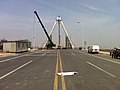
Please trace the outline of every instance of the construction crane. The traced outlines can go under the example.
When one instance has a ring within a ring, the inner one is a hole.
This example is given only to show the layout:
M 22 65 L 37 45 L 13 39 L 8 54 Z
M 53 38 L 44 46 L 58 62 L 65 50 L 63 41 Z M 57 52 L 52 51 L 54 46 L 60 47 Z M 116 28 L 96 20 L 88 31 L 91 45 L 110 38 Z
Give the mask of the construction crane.
M 44 26 L 41 20 L 40 19 L 38 13 L 37 15 L 37 11 L 34 11 L 35 14 L 41 25 L 47 37 L 49 42 L 46 46 L 47 49 L 51 49 L 51 48 L 56 46 L 52 41 L 50 37 L 47 32 L 47 31 Z

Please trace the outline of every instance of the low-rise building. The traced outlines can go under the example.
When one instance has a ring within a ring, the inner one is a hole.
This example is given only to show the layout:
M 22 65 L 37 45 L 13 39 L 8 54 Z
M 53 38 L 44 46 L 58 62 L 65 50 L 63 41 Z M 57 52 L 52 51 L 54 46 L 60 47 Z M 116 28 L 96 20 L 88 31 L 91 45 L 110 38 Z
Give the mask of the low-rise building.
M 3 52 L 12 52 L 16 53 L 17 52 L 21 52 L 28 51 L 28 48 L 31 48 L 31 42 L 23 40 L 18 40 L 20 41 L 11 41 L 3 42 Z

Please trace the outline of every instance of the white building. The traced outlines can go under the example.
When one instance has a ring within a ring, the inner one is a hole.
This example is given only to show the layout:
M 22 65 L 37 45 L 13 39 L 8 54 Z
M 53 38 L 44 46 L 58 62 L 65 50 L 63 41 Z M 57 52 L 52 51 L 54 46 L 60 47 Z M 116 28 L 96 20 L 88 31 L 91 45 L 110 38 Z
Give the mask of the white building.
M 27 51 L 29 50 L 27 49 L 31 47 L 31 42 L 22 40 L 18 41 L 9 41 L 3 42 L 3 52 L 16 52 L 14 53 L 18 52 L 22 52 Z

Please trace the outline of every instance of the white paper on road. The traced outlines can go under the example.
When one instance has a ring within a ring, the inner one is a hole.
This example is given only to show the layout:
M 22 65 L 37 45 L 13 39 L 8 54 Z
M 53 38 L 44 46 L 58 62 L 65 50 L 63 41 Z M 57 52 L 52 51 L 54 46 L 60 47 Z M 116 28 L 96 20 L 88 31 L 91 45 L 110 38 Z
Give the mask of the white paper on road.
M 59 72 L 61 73 L 57 73 L 57 75 L 62 76 L 71 76 L 75 74 L 78 74 L 78 72 Z

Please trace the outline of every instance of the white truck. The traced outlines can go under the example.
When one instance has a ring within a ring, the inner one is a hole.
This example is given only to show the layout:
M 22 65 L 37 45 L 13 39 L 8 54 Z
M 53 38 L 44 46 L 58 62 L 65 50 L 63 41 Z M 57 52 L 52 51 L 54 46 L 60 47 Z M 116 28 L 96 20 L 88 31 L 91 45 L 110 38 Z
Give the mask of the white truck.
M 90 45 L 92 46 L 88 46 L 88 53 L 94 53 L 98 54 L 99 53 L 99 49 L 100 49 L 98 45 Z

